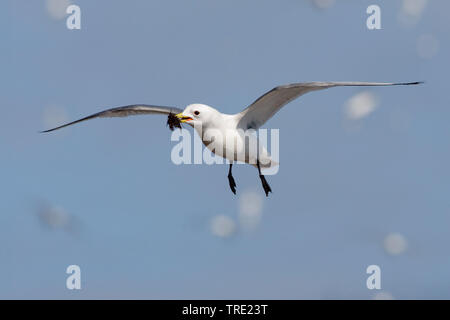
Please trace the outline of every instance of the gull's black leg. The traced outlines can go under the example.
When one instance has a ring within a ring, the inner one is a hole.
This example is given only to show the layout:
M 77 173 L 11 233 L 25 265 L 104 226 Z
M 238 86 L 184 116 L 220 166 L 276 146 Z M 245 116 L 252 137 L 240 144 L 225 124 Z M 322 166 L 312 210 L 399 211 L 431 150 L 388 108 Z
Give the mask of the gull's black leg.
M 266 195 L 267 198 L 270 191 L 271 193 L 272 191 L 269 185 L 266 180 L 264 175 L 262 175 L 260 167 L 259 160 L 257 160 L 257 166 L 259 174 L 260 180 L 261 178 L 262 185 Z
M 232 163 L 230 163 L 230 165 L 228 175 L 229 184 L 232 192 L 235 194 L 236 194 L 236 184 L 234 179 L 232 175 Z

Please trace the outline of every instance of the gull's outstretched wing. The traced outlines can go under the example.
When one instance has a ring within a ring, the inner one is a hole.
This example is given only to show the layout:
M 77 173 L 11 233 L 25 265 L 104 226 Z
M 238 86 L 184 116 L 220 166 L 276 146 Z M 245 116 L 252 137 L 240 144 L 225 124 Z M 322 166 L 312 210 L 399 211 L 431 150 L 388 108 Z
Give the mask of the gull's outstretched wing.
M 145 105 L 131 105 L 113 108 L 102 111 L 83 118 L 48 130 L 42 131 L 43 133 L 52 131 L 78 123 L 84 121 L 96 118 L 109 117 L 124 117 L 132 115 L 157 114 L 167 115 L 171 113 L 177 114 L 183 111 L 181 109 L 174 107 L 157 106 L 149 105 Z
M 304 94 L 313 91 L 325 89 L 340 86 L 387 86 L 410 85 L 420 84 L 422 82 L 396 83 L 386 83 L 364 82 L 306 82 L 304 83 L 299 83 L 279 86 L 266 93 L 237 115 L 240 119 L 238 125 L 239 128 L 248 129 L 257 129 L 261 126 L 286 104 Z

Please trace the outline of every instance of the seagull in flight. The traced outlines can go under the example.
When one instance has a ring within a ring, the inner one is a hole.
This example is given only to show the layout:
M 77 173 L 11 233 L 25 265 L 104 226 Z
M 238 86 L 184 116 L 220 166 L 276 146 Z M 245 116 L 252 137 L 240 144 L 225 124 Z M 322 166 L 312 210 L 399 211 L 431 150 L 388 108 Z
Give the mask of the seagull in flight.
M 217 155 L 229 160 L 228 180 L 231 191 L 236 195 L 236 184 L 232 172 L 232 163 L 238 160 L 252 165 L 258 169 L 259 176 L 266 196 L 272 191 L 264 176 L 261 172 L 261 168 L 269 168 L 278 164 L 271 159 L 270 155 L 264 147 L 260 147 L 256 153 L 251 153 L 248 147 L 249 144 L 259 145 L 258 138 L 252 135 L 243 136 L 242 132 L 250 129 L 257 130 L 285 105 L 306 93 L 336 87 L 405 86 L 419 84 L 423 82 L 389 83 L 366 82 L 304 82 L 278 86 L 265 93 L 244 110 L 236 114 L 225 114 L 220 112 L 212 107 L 202 104 L 190 104 L 183 110 L 176 107 L 159 106 L 142 104 L 123 106 L 105 110 L 80 119 L 42 132 L 49 132 L 84 121 L 96 118 L 111 117 L 124 117 L 132 115 L 158 114 L 168 116 L 167 123 L 173 131 L 174 126 L 181 128 L 180 123 L 185 123 L 195 128 L 205 146 Z M 207 136 L 206 131 L 212 129 L 220 133 L 213 142 Z M 226 143 L 231 139 L 233 143 Z

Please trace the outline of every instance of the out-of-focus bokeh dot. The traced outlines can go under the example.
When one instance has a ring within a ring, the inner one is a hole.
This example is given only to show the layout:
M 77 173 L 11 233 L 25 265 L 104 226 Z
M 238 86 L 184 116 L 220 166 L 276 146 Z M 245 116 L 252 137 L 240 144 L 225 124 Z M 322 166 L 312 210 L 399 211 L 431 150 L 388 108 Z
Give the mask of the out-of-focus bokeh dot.
M 46 8 L 48 13 L 51 18 L 57 20 L 61 20 L 66 17 L 66 11 L 67 7 L 72 3 L 68 0 L 45 0 L 46 4 Z
M 65 228 L 69 225 L 70 221 L 70 217 L 67 211 L 65 211 L 62 207 L 58 206 L 47 206 L 49 207 L 41 208 L 38 212 L 38 216 L 43 225 L 47 226 L 54 229 Z
M 312 2 L 317 8 L 322 9 L 328 9 L 332 7 L 335 3 L 335 0 L 311 0 Z
M 236 225 L 234 221 L 231 217 L 224 215 L 217 215 L 212 218 L 210 223 L 210 227 L 211 233 L 215 236 L 223 238 L 226 238 L 231 236 L 235 233 L 236 229 Z
M 72 235 L 73 236 L 82 236 L 82 224 L 79 218 L 69 212 L 68 210 L 61 206 L 48 203 L 42 203 L 37 207 L 36 214 L 37 212 L 37 217 L 41 225 L 44 229 L 52 231 L 56 231 L 60 230 Z
M 438 52 L 439 48 L 439 40 L 432 34 L 423 34 L 418 37 L 417 42 L 417 53 L 420 58 L 426 59 L 430 59 L 434 57 Z
M 402 0 L 402 4 L 401 9 L 398 15 L 398 19 L 401 24 L 405 27 L 410 28 L 414 27 L 421 19 L 423 14 L 426 9 L 429 0 Z
M 351 120 L 358 120 L 366 117 L 370 115 L 376 108 L 378 104 L 378 100 L 376 95 L 369 91 L 363 91 L 356 94 L 349 99 L 348 100 L 345 105 L 345 110 L 347 118 Z
M 239 221 L 244 230 L 254 230 L 259 224 L 262 218 L 263 202 L 263 195 L 261 195 L 261 192 L 251 191 L 246 191 L 239 197 Z
M 407 240 L 404 235 L 403 235 L 399 233 L 390 233 L 385 237 L 384 242 L 384 248 L 387 253 L 394 256 L 402 254 L 407 250 L 408 245 Z

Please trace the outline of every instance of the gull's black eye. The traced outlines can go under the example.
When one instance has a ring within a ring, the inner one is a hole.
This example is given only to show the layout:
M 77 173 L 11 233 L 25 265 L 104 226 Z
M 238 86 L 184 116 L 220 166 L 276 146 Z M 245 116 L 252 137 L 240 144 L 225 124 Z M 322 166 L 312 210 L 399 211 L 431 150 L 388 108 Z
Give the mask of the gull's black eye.
M 200 113 L 199 111 L 194 111 L 194 115 L 198 116 Z

